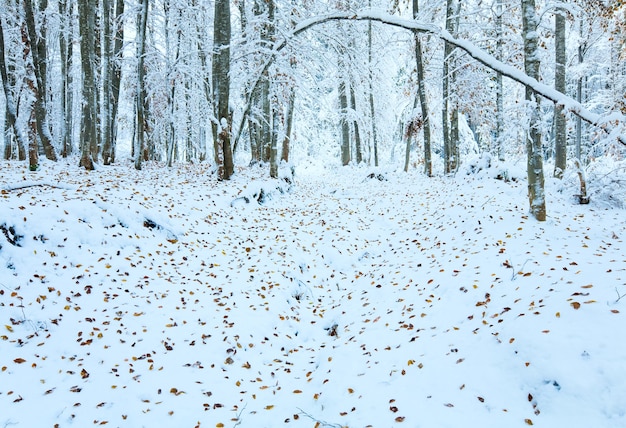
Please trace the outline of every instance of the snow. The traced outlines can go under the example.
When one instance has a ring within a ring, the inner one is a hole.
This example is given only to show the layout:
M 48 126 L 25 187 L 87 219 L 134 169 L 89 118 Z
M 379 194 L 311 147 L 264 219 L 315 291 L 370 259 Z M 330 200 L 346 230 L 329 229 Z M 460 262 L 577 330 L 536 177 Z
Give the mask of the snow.
M 599 204 L 575 205 L 561 182 L 546 180 L 549 220 L 540 224 L 528 216 L 525 175 L 514 168 L 481 157 L 453 177 L 427 178 L 420 174 L 308 163 L 296 169 L 295 184 L 265 178 L 261 169 L 240 169 L 231 181 L 218 182 L 205 165 L 178 166 L 170 169 L 148 163 L 139 173 L 128 163 L 87 172 L 76 167 L 77 161 L 42 164 L 40 172 L 27 172 L 25 164 L 4 162 L 0 171 L 0 317 L 0 426 L 254 427 L 298 426 L 449 427 L 469 426 L 608 427 L 626 426 L 626 298 L 626 228 L 622 210 Z M 260 188 L 272 194 L 262 205 L 255 202 Z

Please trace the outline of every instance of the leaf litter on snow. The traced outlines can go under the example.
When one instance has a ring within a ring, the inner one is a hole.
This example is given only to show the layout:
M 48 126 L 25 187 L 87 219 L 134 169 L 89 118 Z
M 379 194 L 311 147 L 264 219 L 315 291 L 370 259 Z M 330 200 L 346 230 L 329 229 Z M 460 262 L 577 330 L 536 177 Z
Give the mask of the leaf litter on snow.
M 606 427 L 624 424 L 626 395 L 623 318 L 626 289 L 622 212 L 573 206 L 555 194 L 551 218 L 544 225 L 527 218 L 523 180 L 505 182 L 486 175 L 449 178 L 376 171 L 372 180 L 362 168 L 302 171 L 288 193 L 278 191 L 262 204 L 233 203 L 237 197 L 259 195 L 258 188 L 276 189 L 280 182 L 254 180 L 259 171 L 241 170 L 231 181 L 219 183 L 201 166 L 168 170 L 151 164 L 140 173 L 121 165 L 88 173 L 68 165 L 45 163 L 41 172 L 26 176 L 18 164 L 8 163 L 3 173 L 2 216 L 6 231 L 0 235 L 0 304 L 2 308 L 0 378 L 1 424 L 9 425 L 218 426 L 277 426 L 309 426 L 316 423 L 340 426 L 461 426 L 471 419 L 477 424 L 514 426 L 566 424 Z M 39 182 L 45 179 L 60 185 L 19 187 L 21 181 Z

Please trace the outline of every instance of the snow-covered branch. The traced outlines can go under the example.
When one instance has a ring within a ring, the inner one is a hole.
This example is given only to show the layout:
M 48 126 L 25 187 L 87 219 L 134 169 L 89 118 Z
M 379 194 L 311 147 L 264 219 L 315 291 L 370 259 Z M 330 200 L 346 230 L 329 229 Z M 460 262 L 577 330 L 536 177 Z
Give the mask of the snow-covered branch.
M 269 68 L 277 53 L 287 45 L 290 39 L 314 27 L 330 21 L 345 20 L 353 20 L 374 21 L 412 31 L 429 33 L 457 47 L 485 66 L 530 88 L 540 95 L 556 104 L 563 106 L 564 110 L 568 111 L 613 136 L 621 143 L 626 145 L 626 134 L 624 130 L 626 118 L 623 114 L 617 113 L 602 115 L 590 111 L 574 99 L 530 77 L 518 68 L 505 64 L 467 40 L 456 38 L 447 31 L 434 24 L 411 20 L 369 10 L 357 12 L 341 12 L 317 16 L 304 20 L 295 26 L 288 37 L 276 42 L 271 55 L 266 63 L 263 71 Z M 244 122 L 243 118 L 239 130 L 239 135 Z M 248 112 L 248 107 L 244 113 L 244 118 Z M 260 82 L 260 77 L 256 83 Z

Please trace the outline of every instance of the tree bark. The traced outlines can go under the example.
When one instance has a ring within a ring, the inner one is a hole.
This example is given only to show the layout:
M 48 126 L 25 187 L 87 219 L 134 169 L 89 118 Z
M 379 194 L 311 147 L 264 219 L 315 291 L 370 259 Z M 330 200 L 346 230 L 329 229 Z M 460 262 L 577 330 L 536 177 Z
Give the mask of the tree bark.
M 0 17 L 0 76 L 2 80 L 3 89 L 5 97 L 5 120 L 7 121 L 5 125 L 6 131 L 13 129 L 17 141 L 18 147 L 21 146 L 23 151 L 25 146 L 28 144 L 26 139 L 19 128 L 16 125 L 17 115 L 16 108 L 12 93 L 10 89 L 6 63 L 4 33 L 2 21 L 2 17 Z M 10 156 L 10 149 L 11 145 L 9 139 L 9 135 L 5 134 L 5 157 L 7 160 Z M 6 148 L 9 148 L 8 157 Z
M 495 149 L 497 156 L 500 161 L 505 161 L 505 154 L 503 142 L 504 135 L 504 104 L 503 99 L 504 95 L 503 86 L 503 76 L 501 72 L 496 72 L 496 124 Z M 502 62 L 504 57 L 503 36 L 503 0 L 497 0 L 496 5 L 496 30 L 497 34 L 496 49 L 496 58 Z
M 215 0 L 214 29 L 213 77 L 213 85 L 215 108 L 215 116 L 217 120 L 217 126 L 214 145 L 216 150 L 216 159 L 218 167 L 218 179 L 228 180 L 234 174 L 234 167 L 231 143 L 231 125 L 232 119 L 229 109 L 230 77 L 230 41 L 231 37 L 230 4 L 229 0 Z
M 287 163 L 289 162 L 290 147 L 291 137 L 293 125 L 293 120 L 295 105 L 295 87 L 291 86 L 289 89 L 289 96 L 286 117 L 285 133 L 282 146 L 281 160 Z
M 566 63 L 567 59 L 566 54 L 566 21 L 563 11 L 557 11 L 555 18 L 555 89 L 562 93 L 566 93 Z M 566 168 L 567 158 L 567 129 L 566 118 L 563 106 L 556 103 L 554 110 L 555 132 L 555 162 L 554 177 L 561 179 Z
M 79 26 L 81 38 L 80 44 L 82 73 L 82 104 L 81 125 L 80 148 L 81 157 L 79 165 L 88 170 L 94 170 L 94 162 L 91 149 L 97 137 L 96 128 L 96 114 L 97 110 L 96 101 L 96 87 L 94 67 L 95 46 L 95 4 L 94 0 L 78 0 L 79 20 Z
M 377 129 L 373 85 L 372 54 L 372 22 L 368 20 L 368 50 L 369 92 L 369 102 L 371 126 L 371 139 L 372 143 L 371 145 L 374 155 L 374 163 L 377 168 L 379 163 L 378 154 L 377 133 Z M 368 0 L 368 4 L 371 8 L 371 0 Z
M 141 5 L 141 9 L 139 14 L 137 38 L 137 82 L 136 105 L 136 134 L 134 146 L 134 161 L 135 169 L 142 170 L 142 162 L 146 145 L 145 142 L 145 111 L 144 106 L 146 96 L 145 85 L 145 76 L 144 61 L 145 53 L 147 20 L 149 4 L 148 0 L 142 0 Z
M 61 61 L 61 75 L 63 91 L 61 98 L 62 112 L 63 116 L 62 123 L 62 143 L 61 156 L 65 158 L 69 156 L 73 150 L 73 141 L 72 137 L 73 121 L 72 107 L 73 101 L 73 79 L 72 75 L 73 51 L 73 31 L 72 6 L 68 4 L 68 0 L 59 0 L 59 12 L 62 21 L 59 42 Z
M 531 214 L 539 221 L 546 221 L 546 208 L 543 163 L 542 136 L 540 128 L 541 122 L 540 100 L 533 89 L 526 86 L 526 100 L 529 105 L 531 115 L 527 140 L 527 168 L 530 210 Z M 535 7 L 535 0 L 522 0 L 522 12 L 524 47 L 524 63 L 526 75 L 539 81 L 539 71 L 540 67 L 538 47 L 537 19 Z
M 424 160 L 424 172 L 429 177 L 433 176 L 432 175 L 431 137 L 428 101 L 426 93 L 425 76 L 421 42 L 420 37 L 420 33 L 415 32 L 415 46 L 416 68 L 418 83 L 418 93 L 422 117 Z M 418 0 L 413 0 L 413 15 L 414 19 L 417 19 L 419 11 L 419 4 Z
M 112 67 L 112 40 L 114 36 L 112 31 L 113 27 L 111 21 L 111 9 L 115 6 L 114 2 L 106 0 L 102 2 L 102 35 L 103 39 L 102 44 L 102 71 L 101 80 L 103 97 L 102 102 L 101 132 L 102 146 L 102 153 L 103 163 L 108 166 L 111 162 L 112 154 L 112 107 L 113 99 L 112 76 L 113 72 Z
M 45 41 L 45 37 L 40 37 L 37 32 L 34 13 L 31 2 L 33 0 L 24 0 L 24 6 L 27 30 L 31 45 L 30 51 L 33 62 L 33 69 L 36 82 L 34 106 L 37 135 L 43 146 L 46 157 L 50 160 L 57 161 L 57 156 L 52 141 L 52 136 L 48 124 L 46 106 L 47 82 L 46 78 L 47 74 L 47 58 Z M 45 7 L 48 1 L 44 1 L 41 7 Z
M 111 143 L 111 147 L 104 160 L 105 166 L 107 161 L 114 163 L 116 158 L 117 136 L 118 129 L 117 124 L 117 118 L 118 114 L 121 84 L 122 63 L 124 36 L 124 24 L 123 20 L 125 0 L 117 0 L 115 10 L 115 20 L 114 18 L 115 30 L 111 67 Z
M 340 119 L 341 155 L 342 165 L 347 165 L 351 162 L 350 143 L 350 130 L 347 116 L 348 112 L 348 101 L 346 83 L 344 76 L 340 76 L 338 91 L 338 98 L 340 110 Z M 339 70 L 343 69 L 343 50 L 340 48 L 339 57 Z
M 356 163 L 359 164 L 362 162 L 361 139 L 359 128 L 359 125 L 357 117 L 356 95 L 355 94 L 354 85 L 350 84 L 350 108 L 352 112 L 354 120 L 353 121 L 353 125 L 355 145 L 355 149 Z

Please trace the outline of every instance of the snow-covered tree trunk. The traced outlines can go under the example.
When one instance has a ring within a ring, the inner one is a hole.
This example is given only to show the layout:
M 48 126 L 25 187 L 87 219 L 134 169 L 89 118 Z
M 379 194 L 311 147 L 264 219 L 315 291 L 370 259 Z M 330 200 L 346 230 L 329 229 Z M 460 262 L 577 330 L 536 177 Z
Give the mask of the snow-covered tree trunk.
M 582 130 L 582 120 L 580 116 L 576 116 L 575 156 L 580 165 L 581 162 Z M 584 52 L 586 48 L 583 36 L 583 27 L 584 17 L 581 16 L 579 24 L 579 34 L 580 40 L 578 48 L 578 64 L 582 65 L 584 61 Z M 582 102 L 583 92 L 583 86 L 584 76 L 580 75 L 577 80 L 576 100 L 579 104 Z
M 215 0 L 214 19 L 214 43 L 212 72 L 215 115 L 218 123 L 214 143 L 216 154 L 216 162 L 218 166 L 218 178 L 224 180 L 229 180 L 234 171 L 233 157 L 231 143 L 231 117 L 229 109 L 230 81 L 230 47 L 231 37 L 230 4 L 229 0 Z
M 113 40 L 111 17 L 111 10 L 115 2 L 102 1 L 102 68 L 101 74 L 102 96 L 101 127 L 102 153 L 103 163 L 108 166 L 111 162 L 112 141 L 112 124 L 111 120 L 112 104 L 112 71 L 111 67 L 112 59 L 112 38 Z
M 496 72 L 496 123 L 495 150 L 498 158 L 501 162 L 505 160 L 505 153 L 503 141 L 504 135 L 504 97 L 503 76 L 501 72 Z M 496 18 L 496 58 L 502 62 L 504 57 L 503 22 L 503 0 L 496 0 L 495 16 Z
M 426 91 L 424 66 L 424 62 L 422 53 L 421 36 L 420 32 L 414 32 L 415 38 L 415 48 L 416 68 L 418 83 L 418 95 L 420 104 L 422 120 L 424 161 L 424 171 L 427 176 L 432 176 L 431 134 L 430 128 L 429 107 Z M 419 12 L 419 0 L 413 0 L 413 17 L 417 19 Z
M 5 131 L 4 135 L 5 153 L 5 159 L 9 159 L 11 146 L 9 133 L 12 129 L 17 140 L 17 144 L 22 147 L 21 151 L 24 152 L 24 147 L 28 144 L 25 137 L 16 125 L 17 117 L 17 113 L 15 103 L 13 99 L 13 95 L 9 86 L 9 80 L 7 71 L 6 58 L 5 54 L 6 50 L 5 45 L 2 17 L 0 17 L 0 75 L 2 82 L 5 99 Z
M 175 17 L 172 17 L 171 6 L 171 1 L 167 0 L 163 3 L 165 28 L 164 27 L 165 41 L 165 60 L 169 90 L 168 108 L 169 112 L 168 117 L 168 128 L 166 134 L 166 163 L 168 167 L 172 167 L 174 162 L 177 141 L 176 130 L 176 91 L 178 84 L 175 77 L 176 72 L 174 68 L 178 62 L 180 57 L 181 33 L 181 23 L 178 22 L 180 17 L 179 11 L 174 12 Z M 170 60 L 172 49 L 174 49 L 174 59 Z M 174 38 L 174 45 L 172 48 L 172 35 Z M 174 24 L 170 21 L 174 19 Z
M 351 160 L 351 155 L 350 150 L 351 146 L 350 141 L 350 129 L 347 115 L 348 113 L 348 101 L 347 88 L 345 76 L 339 76 L 338 94 L 340 126 L 340 137 L 341 157 L 342 165 L 348 165 Z M 339 69 L 343 70 L 343 49 L 341 49 L 339 53 Z
M 111 65 L 111 146 L 110 151 L 106 154 L 108 159 L 111 163 L 115 162 L 118 130 L 118 119 L 117 121 L 119 107 L 121 86 L 122 64 L 122 59 L 124 43 L 124 23 L 123 21 L 125 0 L 117 0 L 115 10 L 115 28 L 112 60 Z
M 274 178 L 278 178 L 278 136 L 281 122 L 283 121 L 283 112 L 281 111 L 281 106 L 278 105 L 278 88 L 275 88 L 271 97 L 268 97 L 267 101 L 270 107 L 270 111 L 271 123 L 269 159 L 270 163 L 270 177 Z M 275 41 L 275 0 L 267 0 L 268 14 L 268 40 L 272 45 Z M 273 86 L 277 86 L 275 82 Z
M 566 21 L 563 11 L 557 11 L 555 18 L 555 89 L 562 93 L 566 93 L 566 64 L 567 60 L 566 51 Z M 566 118 L 563 106 L 557 103 L 554 108 L 555 138 L 555 163 L 554 176 L 561 179 L 566 168 L 567 156 L 567 128 Z
M 542 144 L 540 99 L 532 88 L 527 85 L 525 93 L 530 112 L 530 119 L 529 128 L 526 140 L 527 156 L 528 193 L 531 213 L 538 221 L 546 221 L 546 209 Z M 522 12 L 524 47 L 524 61 L 525 71 L 528 76 L 536 80 L 540 80 L 540 64 L 538 46 L 538 24 L 534 0 L 522 0 Z
M 62 93 L 61 96 L 62 118 L 61 123 L 62 140 L 61 156 L 65 158 L 71 154 L 73 150 L 73 141 L 72 137 L 73 119 L 72 109 L 73 101 L 73 76 L 72 72 L 73 56 L 73 21 L 72 12 L 73 8 L 72 3 L 68 4 L 68 0 L 59 0 L 59 14 L 62 23 L 59 36 L 59 50 L 61 66 Z
M 281 160 L 285 162 L 289 162 L 290 147 L 294 116 L 295 102 L 295 87 L 293 84 L 289 89 L 288 103 L 287 108 L 286 116 L 285 133 L 283 140 L 281 156 Z
M 373 84 L 373 79 L 374 81 L 372 66 L 373 59 L 372 34 L 372 22 L 368 21 L 368 67 L 369 99 L 369 103 L 371 126 L 371 146 L 374 156 L 374 163 L 377 167 L 379 163 L 378 154 L 377 130 Z M 371 8 L 371 0 L 369 0 L 368 4 Z
M 136 170 L 141 170 L 145 147 L 145 122 L 146 122 L 144 105 L 146 96 L 145 83 L 145 74 L 144 63 L 146 48 L 146 33 L 149 3 L 149 0 L 141 0 L 141 8 L 138 17 L 138 25 L 136 39 L 137 49 L 136 94 L 135 98 L 136 110 L 136 119 L 135 128 L 136 132 L 134 146 L 134 165 Z
M 456 75 L 455 70 L 455 62 L 453 58 L 454 45 L 445 42 L 444 49 L 443 74 L 442 128 L 443 132 L 444 160 L 444 170 L 446 174 L 450 173 L 455 171 L 458 165 L 458 114 L 457 109 L 456 94 L 453 94 L 455 83 L 454 79 Z M 446 29 L 450 34 L 455 35 L 460 3 L 456 0 L 446 0 Z
M 36 125 L 37 135 L 43 146 L 46 157 L 50 160 L 57 161 L 57 156 L 53 145 L 53 141 L 48 122 L 48 114 L 46 109 L 47 91 L 47 64 L 48 60 L 47 55 L 46 38 L 44 34 L 40 35 L 37 31 L 36 22 L 32 5 L 31 0 L 24 0 L 24 7 L 26 23 L 30 45 L 30 50 L 33 63 L 33 70 L 37 86 L 33 88 L 35 97 L 34 104 L 34 113 L 36 121 Z M 43 11 L 47 5 L 46 0 L 40 6 Z M 40 30 L 45 33 L 45 28 Z
M 92 156 L 91 148 L 97 138 L 96 131 L 96 87 L 94 66 L 95 46 L 95 0 L 78 0 L 79 22 L 81 62 L 82 70 L 82 98 L 80 148 L 80 166 L 88 170 L 94 170 L 94 160 Z
M 355 151 L 356 163 L 359 164 L 362 162 L 362 157 L 361 138 L 359 128 L 359 122 L 357 116 L 357 112 L 356 97 L 353 83 L 350 86 L 350 109 L 353 116 L 353 128 L 355 144 Z

